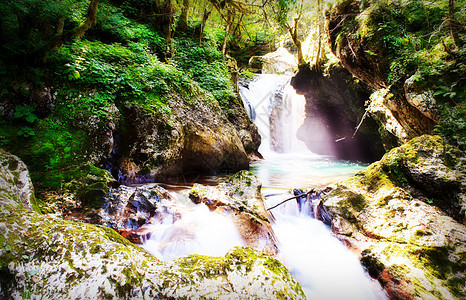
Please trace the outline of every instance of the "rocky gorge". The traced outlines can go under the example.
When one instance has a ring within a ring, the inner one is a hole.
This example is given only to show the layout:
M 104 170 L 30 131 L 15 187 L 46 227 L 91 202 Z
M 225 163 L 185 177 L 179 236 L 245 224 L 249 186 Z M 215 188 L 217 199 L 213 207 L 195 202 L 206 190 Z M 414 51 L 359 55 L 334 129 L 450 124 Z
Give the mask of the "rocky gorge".
M 174 16 L 172 11 L 144 1 L 111 1 L 100 4 L 99 12 L 87 34 L 60 45 L 42 62 L 33 58 L 48 35 L 59 37 L 62 23 L 54 3 L 35 5 L 35 0 L 15 6 L 0 5 L 5 21 L 0 22 L 0 90 L 0 299 L 64 298 L 263 299 L 297 299 L 312 298 L 300 280 L 304 275 L 285 264 L 268 197 L 285 191 L 282 186 L 263 186 L 259 175 L 274 181 L 276 173 L 293 173 L 297 176 L 318 176 L 335 168 L 335 161 L 354 172 L 343 181 L 336 182 L 342 175 L 320 182 L 300 186 L 301 180 L 287 181 L 286 192 L 303 192 L 315 218 L 328 226 L 333 236 L 350 249 L 370 278 L 379 283 L 388 299 L 465 299 L 466 223 L 466 178 L 464 86 L 464 10 L 459 9 L 464 1 L 438 1 L 338 0 L 327 5 L 325 25 L 330 53 L 318 64 L 298 65 L 293 56 L 297 46 L 271 47 L 266 55 L 240 43 L 247 26 L 238 26 L 228 41 L 230 23 L 220 35 L 216 18 L 206 34 L 202 34 L 209 15 L 204 7 L 204 18 L 186 28 L 173 24 L 163 29 L 161 16 Z M 272 91 L 273 97 L 261 99 L 272 112 L 261 120 L 270 125 L 270 148 L 287 155 L 287 168 L 280 169 L 275 163 L 263 175 L 254 161 L 266 164 L 268 152 L 258 153 L 262 133 L 254 123 L 253 108 L 243 104 L 235 88 L 239 75 L 245 88 L 260 76 L 251 72 L 288 75 L 286 83 Z M 224 222 L 238 234 L 219 236 L 214 243 L 238 239 L 240 245 L 218 255 L 190 254 L 168 259 L 157 252 L 174 252 L 171 242 L 187 245 L 202 229 L 188 222 L 186 212 L 218 216 L 218 228 Z M 305 98 L 303 122 L 297 132 L 287 132 L 278 119 L 293 116 L 284 104 L 284 86 L 289 84 Z M 303 143 L 306 153 L 288 151 L 280 138 L 293 135 Z M 222 3 L 230 12 L 245 4 L 234 0 Z M 24 22 L 38 11 L 52 20 Z M 67 14 L 65 32 L 77 23 L 75 13 Z M 152 230 L 158 226 L 176 226 L 165 236 Z M 161 241 L 153 256 L 147 243 L 160 236 Z M 85 17 L 85 4 L 73 9 Z M 301 172 L 314 163 L 316 172 Z M 214 183 L 204 180 L 204 175 L 214 176 Z M 250 67 L 236 64 L 249 59 Z M 175 13 L 175 19 L 182 20 L 182 11 Z M 254 43 L 259 43 L 262 35 L 256 34 Z M 228 47 L 238 60 L 226 54 Z M 179 29 L 172 37 L 169 28 Z

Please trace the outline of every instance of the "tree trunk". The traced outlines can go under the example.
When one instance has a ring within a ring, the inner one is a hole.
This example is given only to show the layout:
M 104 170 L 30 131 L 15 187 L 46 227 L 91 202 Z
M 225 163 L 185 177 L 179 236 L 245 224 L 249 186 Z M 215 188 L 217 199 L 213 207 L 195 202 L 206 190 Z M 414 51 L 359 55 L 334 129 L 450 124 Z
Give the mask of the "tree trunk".
M 299 18 L 295 18 L 294 21 L 294 27 L 292 27 L 288 24 L 285 25 L 286 29 L 287 28 L 294 43 L 297 48 L 297 53 L 298 65 L 299 67 L 303 66 L 307 64 L 304 58 L 303 52 L 302 49 L 302 44 L 298 36 L 298 30 L 297 32 Z
M 85 33 L 91 26 L 95 24 L 97 11 L 99 0 L 91 0 L 88 8 L 87 15 L 86 19 L 84 23 L 68 32 L 63 33 L 64 21 L 63 17 L 59 19 L 59 23 L 57 29 L 57 33 L 48 43 L 45 47 L 40 56 L 42 61 L 45 62 L 47 59 L 51 51 L 56 48 L 60 48 L 61 46 L 69 41 L 78 37 L 82 37 Z
M 233 25 L 234 17 L 233 13 L 229 10 L 227 16 L 226 20 L 225 33 L 223 42 L 222 47 L 222 52 L 225 56 L 227 51 L 228 38 Z
M 206 8 L 204 8 L 203 18 L 201 23 L 200 30 L 200 37 L 199 44 L 202 44 L 202 38 L 204 29 L 207 21 L 211 13 L 211 11 Z
M 454 0 L 449 0 L 449 22 L 450 32 L 454 42 L 454 43 L 457 49 L 461 46 L 461 42 L 458 35 L 458 28 L 459 24 L 457 22 L 455 17 Z
M 315 68 L 320 71 L 320 67 L 322 52 L 322 43 L 323 21 L 321 7 L 321 1 L 317 0 L 317 19 L 318 35 L 317 40 L 318 38 L 317 45 L 317 50 L 315 64 Z
M 166 17 L 166 22 L 164 30 L 166 37 L 167 57 L 171 57 L 172 55 L 172 40 L 173 30 L 172 25 L 173 27 L 174 8 L 171 2 L 171 0 L 164 0 L 163 7 L 163 11 L 168 14 Z
M 182 8 L 181 9 L 181 13 L 178 22 L 177 26 L 177 30 L 181 32 L 185 32 L 187 30 L 188 24 L 188 15 L 190 4 L 190 0 L 183 0 Z

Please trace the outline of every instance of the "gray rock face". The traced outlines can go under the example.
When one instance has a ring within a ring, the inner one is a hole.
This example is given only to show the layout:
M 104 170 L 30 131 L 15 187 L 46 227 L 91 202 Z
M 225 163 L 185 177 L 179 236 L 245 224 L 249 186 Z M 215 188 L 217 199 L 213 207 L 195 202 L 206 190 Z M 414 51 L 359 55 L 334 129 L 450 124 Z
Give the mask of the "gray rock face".
M 466 251 L 466 227 L 464 222 L 466 186 L 466 160 L 463 152 L 445 143 L 440 137 L 426 135 L 414 139 L 402 146 L 394 149 L 384 156 L 381 161 L 373 164 L 353 177 L 340 183 L 330 194 L 322 199 L 320 209 L 331 216 L 332 230 L 361 256 L 361 262 L 373 277 L 378 279 L 391 298 L 398 299 L 420 298 L 425 299 L 452 299 L 465 297 L 466 291 L 464 284 L 466 264 L 464 258 Z
M 32 210 L 35 203 L 34 190 L 26 165 L 18 158 L 0 149 L 0 174 L 4 175 L 0 177 L 0 200 L 13 206 L 20 203 L 27 209 Z
M 305 297 L 300 286 L 291 276 L 288 270 L 276 260 L 262 253 L 244 247 L 234 248 L 224 257 L 211 257 L 196 255 L 190 255 L 169 263 L 164 263 L 151 256 L 119 235 L 113 230 L 106 227 L 64 220 L 53 215 L 41 215 L 31 210 L 27 206 L 31 191 L 30 186 L 19 183 L 16 172 L 27 175 L 24 164 L 13 156 L 1 151 L 0 158 L 0 275 L 0 299 L 22 299 L 26 298 L 39 299 L 101 299 L 105 298 L 122 299 L 178 299 L 182 298 L 197 299 L 304 299 Z
M 196 203 L 204 203 L 208 206 L 210 210 L 229 216 L 235 223 L 243 239 L 248 246 L 260 251 L 273 255 L 277 254 L 278 250 L 276 239 L 270 223 L 272 219 L 271 215 L 266 209 L 260 192 L 261 184 L 257 177 L 249 171 L 241 171 L 230 177 L 226 182 L 214 187 L 210 186 L 205 186 L 198 184 L 194 185 L 190 192 L 190 199 Z

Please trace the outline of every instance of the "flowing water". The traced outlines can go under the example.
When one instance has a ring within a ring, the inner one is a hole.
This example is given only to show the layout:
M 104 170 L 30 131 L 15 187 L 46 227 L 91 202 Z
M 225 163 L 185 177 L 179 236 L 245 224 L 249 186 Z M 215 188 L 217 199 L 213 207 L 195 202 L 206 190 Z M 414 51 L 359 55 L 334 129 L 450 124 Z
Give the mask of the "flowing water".
M 289 77 L 274 75 L 261 75 L 247 86 L 239 87 L 247 111 L 258 127 L 262 138 L 261 152 L 265 159 L 252 164 L 251 171 L 256 174 L 263 184 L 262 191 L 267 207 L 271 207 L 292 196 L 290 189 L 295 188 L 306 190 L 321 188 L 350 176 L 365 167 L 356 163 L 334 160 L 330 157 L 313 154 L 305 149 L 304 144 L 296 138 L 296 131 L 304 119 L 304 98 L 295 94 L 289 83 Z M 295 278 L 301 283 L 306 295 L 310 299 L 355 299 L 387 299 L 378 282 L 374 281 L 365 273 L 358 260 L 345 246 L 332 235 L 329 227 L 312 217 L 311 202 L 291 200 L 271 210 L 275 218 L 273 227 L 279 243 L 279 252 L 278 257 L 290 270 Z M 204 204 L 195 205 L 188 198 L 189 184 L 175 184 L 166 185 L 176 200 L 175 205 L 176 217 L 170 214 L 149 228 L 151 236 L 142 246 L 161 260 L 172 260 L 187 254 L 200 254 L 222 256 L 234 246 L 244 245 L 232 221 L 225 216 L 211 212 Z M 207 178 L 207 183 L 213 184 L 220 179 Z

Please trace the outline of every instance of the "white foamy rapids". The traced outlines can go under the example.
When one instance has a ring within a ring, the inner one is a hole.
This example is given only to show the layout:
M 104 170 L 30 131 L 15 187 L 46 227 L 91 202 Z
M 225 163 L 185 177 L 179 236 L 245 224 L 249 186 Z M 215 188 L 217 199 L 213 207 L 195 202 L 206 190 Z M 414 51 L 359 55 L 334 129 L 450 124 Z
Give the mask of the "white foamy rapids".
M 244 244 L 232 220 L 225 216 L 216 213 L 210 212 L 207 206 L 203 204 L 189 207 L 184 205 L 179 207 L 179 217 L 174 221 L 173 216 L 167 215 L 162 222 L 153 224 L 148 226 L 147 230 L 151 232 L 150 238 L 143 243 L 142 247 L 161 260 L 170 261 L 185 255 L 194 254 L 200 254 L 212 256 L 224 256 L 226 252 L 235 246 L 243 246 Z
M 356 257 L 341 243 L 332 235 L 330 229 L 321 222 L 311 218 L 303 213 L 299 213 L 296 200 L 291 200 L 272 210 L 277 222 L 272 225 L 280 245 L 279 259 L 287 266 L 296 280 L 301 284 L 308 299 L 335 300 L 357 300 L 388 299 L 378 283 L 370 278 L 364 271 Z M 273 204 L 277 203 L 285 197 L 277 197 L 275 202 L 269 197 L 267 202 Z

